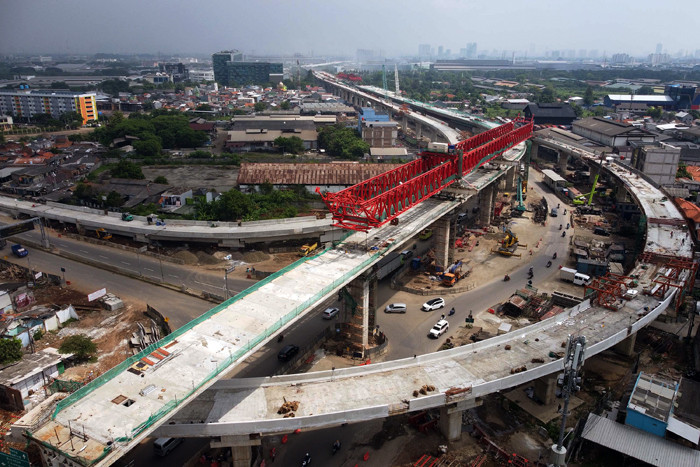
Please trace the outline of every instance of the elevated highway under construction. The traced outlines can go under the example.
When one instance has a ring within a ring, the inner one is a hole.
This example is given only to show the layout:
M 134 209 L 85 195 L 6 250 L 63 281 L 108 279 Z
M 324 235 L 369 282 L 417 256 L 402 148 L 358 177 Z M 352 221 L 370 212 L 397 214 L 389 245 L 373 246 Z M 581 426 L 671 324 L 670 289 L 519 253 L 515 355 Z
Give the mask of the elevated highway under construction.
M 245 465 L 260 435 L 320 428 L 431 408 L 441 408 L 441 431 L 451 440 L 461 434 L 461 412 L 478 403 L 479 397 L 563 370 L 563 360 L 555 355 L 570 334 L 587 336 L 587 357 L 634 338 L 635 333 L 670 307 L 676 306 L 692 285 L 696 270 L 690 237 L 680 213 L 657 187 L 632 170 L 614 165 L 607 168 L 631 192 L 648 219 L 644 252 L 630 276 L 607 275 L 590 285 L 585 301 L 565 312 L 516 332 L 447 351 L 362 367 L 297 375 L 220 381 L 221 376 L 306 312 L 351 282 L 360 292 L 358 303 L 367 332 L 370 316 L 369 290 L 373 275 L 364 274 L 387 253 L 401 248 L 406 241 L 433 223 L 442 223 L 435 233 L 437 246 L 449 244 L 449 222 L 442 221 L 468 196 L 491 189 L 500 175 L 512 179 L 524 151 L 522 141 L 530 136 L 532 125 L 512 126 L 464 143 L 455 155 L 430 155 L 419 169 L 411 166 L 325 198 L 336 224 L 348 230 L 345 238 L 313 258 L 304 258 L 217 307 L 58 403 L 49 420 L 31 428 L 26 435 L 39 445 L 50 466 L 65 460 L 76 465 L 109 465 L 153 431 L 163 436 L 216 437 L 218 445 L 232 447 L 236 465 Z M 286 399 L 298 402 L 294 417 L 284 417 L 277 412 Z M 502 164 L 492 172 L 475 169 L 491 159 Z M 624 300 L 622 294 L 631 287 L 639 291 L 635 299 Z M 448 199 L 433 197 L 437 193 L 450 192 Z

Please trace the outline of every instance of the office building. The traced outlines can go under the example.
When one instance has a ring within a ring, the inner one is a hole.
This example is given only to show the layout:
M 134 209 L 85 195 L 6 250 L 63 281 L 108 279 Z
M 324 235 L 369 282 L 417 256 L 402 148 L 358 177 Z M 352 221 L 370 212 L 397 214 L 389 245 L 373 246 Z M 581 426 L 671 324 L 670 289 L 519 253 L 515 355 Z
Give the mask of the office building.
M 473 59 L 477 58 L 477 43 L 473 42 L 472 43 L 468 43 L 466 49 L 466 53 L 465 58 L 472 59 Z
M 0 91 L 0 114 L 7 114 L 19 119 L 29 120 L 36 114 L 49 114 L 54 118 L 58 118 L 62 114 L 68 112 L 77 112 L 82 116 L 83 124 L 98 119 L 95 93 L 76 93 L 69 91 L 58 91 L 25 90 L 21 91 Z
M 228 75 L 227 64 L 231 62 L 240 62 L 244 59 L 242 53 L 236 50 L 231 50 L 227 51 L 223 51 L 212 54 L 212 60 L 215 80 L 220 84 L 225 86 L 229 85 L 228 80 Z
M 427 59 L 430 57 L 431 53 L 431 48 L 430 44 L 420 44 L 418 47 L 418 54 L 420 59 Z
M 283 63 L 255 62 L 229 62 L 226 67 L 228 75 L 228 85 L 233 86 L 238 86 L 254 84 L 262 84 L 271 82 L 276 83 L 283 80 Z
M 188 80 L 194 82 L 210 81 L 214 81 L 215 79 L 214 73 L 213 69 L 189 69 L 188 72 Z

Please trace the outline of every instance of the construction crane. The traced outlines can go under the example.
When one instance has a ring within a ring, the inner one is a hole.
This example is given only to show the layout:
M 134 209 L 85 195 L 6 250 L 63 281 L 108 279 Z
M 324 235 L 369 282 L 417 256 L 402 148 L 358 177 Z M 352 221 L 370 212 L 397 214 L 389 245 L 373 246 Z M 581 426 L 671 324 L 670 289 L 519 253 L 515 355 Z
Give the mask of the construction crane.
M 596 174 L 594 180 L 591 191 L 588 193 L 580 195 L 573 199 L 573 205 L 583 205 L 585 202 L 588 207 L 592 202 L 593 196 L 596 190 L 597 182 L 600 174 Z M 588 198 L 586 203 L 586 196 Z
M 398 69 L 396 62 L 395 65 L 395 96 L 398 97 L 400 96 L 399 80 Z
M 521 177 L 519 177 L 518 180 L 518 191 L 517 195 L 518 201 L 518 206 L 514 209 L 521 212 L 527 211 L 526 210 L 526 208 L 523 202 L 523 181 Z
M 387 79 L 386 72 L 386 68 L 384 64 L 382 64 L 382 80 L 384 93 L 386 96 L 387 90 L 388 92 Z

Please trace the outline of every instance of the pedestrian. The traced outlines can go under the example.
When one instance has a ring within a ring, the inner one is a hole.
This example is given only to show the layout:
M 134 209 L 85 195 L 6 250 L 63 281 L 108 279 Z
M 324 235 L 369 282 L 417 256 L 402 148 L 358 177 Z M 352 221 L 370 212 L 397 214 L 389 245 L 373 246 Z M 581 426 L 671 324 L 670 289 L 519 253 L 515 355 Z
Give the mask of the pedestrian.
M 440 318 L 444 320 L 445 319 L 445 315 L 443 313 L 441 316 L 442 317 Z
M 274 447 L 273 446 L 270 450 L 270 458 L 271 462 L 273 462 L 275 461 L 276 453 L 276 448 Z

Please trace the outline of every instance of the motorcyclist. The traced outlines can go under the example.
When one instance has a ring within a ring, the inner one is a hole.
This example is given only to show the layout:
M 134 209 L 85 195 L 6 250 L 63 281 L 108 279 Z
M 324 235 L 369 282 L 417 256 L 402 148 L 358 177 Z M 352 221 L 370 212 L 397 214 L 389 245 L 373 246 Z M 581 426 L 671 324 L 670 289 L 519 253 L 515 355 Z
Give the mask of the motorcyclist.
M 508 281 L 510 280 L 510 276 L 507 274 L 505 274 L 504 279 L 504 281 Z
M 302 466 L 306 466 L 310 465 L 311 459 L 310 454 L 307 452 L 304 457 L 302 464 Z
M 562 235 L 560 236 L 565 237 L 566 233 L 566 231 L 562 231 Z
M 452 306 L 451 310 L 450 310 L 448 315 L 451 316 L 455 314 L 455 308 L 453 307 Z
M 553 257 L 553 259 L 556 259 L 557 257 L 557 252 L 554 252 Z
M 534 274 L 534 271 L 532 266 L 530 267 L 529 268 L 529 274 Z
M 335 454 L 341 447 L 341 442 L 338 440 L 336 440 L 333 444 L 332 448 L 333 450 L 333 454 Z
M 547 262 L 546 265 L 547 268 L 551 267 L 552 263 L 551 259 L 550 261 Z
M 559 229 L 560 230 L 562 230 L 563 226 L 564 225 L 560 224 Z

